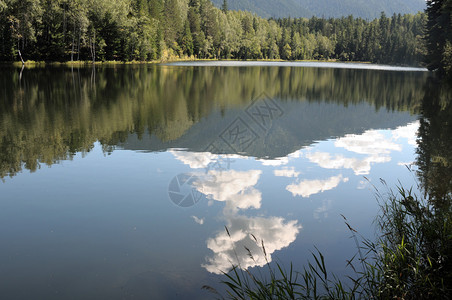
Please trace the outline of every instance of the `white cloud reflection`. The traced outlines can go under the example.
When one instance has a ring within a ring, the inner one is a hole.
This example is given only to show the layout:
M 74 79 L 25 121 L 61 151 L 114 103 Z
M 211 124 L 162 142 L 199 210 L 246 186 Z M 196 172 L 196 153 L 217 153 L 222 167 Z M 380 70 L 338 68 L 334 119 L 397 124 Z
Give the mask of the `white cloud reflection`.
M 343 175 L 334 176 L 324 180 L 303 180 L 297 183 L 290 184 L 285 188 L 295 196 L 309 197 L 314 194 L 320 193 L 325 191 L 333 189 L 338 186 L 342 182 L 347 182 L 349 178 L 343 178 Z
M 406 167 L 410 167 L 417 164 L 415 163 L 417 162 L 412 161 L 410 162 L 398 162 L 397 165 Z
M 206 176 L 194 184 L 197 189 L 208 197 L 210 201 L 218 201 L 226 203 L 221 215 L 229 230 L 230 236 L 224 230 L 214 237 L 207 240 L 207 247 L 214 253 L 206 258 L 206 263 L 201 265 L 208 271 L 219 275 L 223 271 L 228 271 L 232 266 L 238 264 L 243 268 L 265 265 L 266 260 L 261 247 L 263 239 L 267 256 L 267 260 L 271 262 L 271 256 L 274 252 L 290 245 L 295 239 L 301 227 L 296 220 L 287 221 L 281 217 L 252 217 L 240 215 L 239 211 L 252 208 L 257 209 L 261 207 L 262 194 L 255 186 L 263 172 L 259 170 L 238 171 L 234 170 L 221 171 L 210 170 Z M 251 251 L 253 258 L 249 256 L 245 246 Z M 253 239 L 253 234 L 258 240 Z
M 261 170 L 238 171 L 234 170 L 217 170 L 207 167 L 207 174 L 203 180 L 196 183 L 196 188 L 208 197 L 210 204 L 217 201 L 226 202 L 221 217 L 227 226 L 230 235 L 224 230 L 206 240 L 207 246 L 213 253 L 206 258 L 206 262 L 202 265 L 207 271 L 218 274 L 229 269 L 234 265 L 239 265 L 243 268 L 266 265 L 266 260 L 260 243 L 264 241 L 268 262 L 274 252 L 287 247 L 294 242 L 302 227 L 297 220 L 287 220 L 281 217 L 273 216 L 245 216 L 240 213 L 247 209 L 259 209 L 262 204 L 262 193 L 255 187 L 262 174 Z M 359 135 L 349 134 L 332 141 L 325 141 L 330 145 L 344 149 L 343 154 L 325 151 L 317 151 L 322 147 L 313 146 L 296 151 L 282 158 L 255 160 L 264 166 L 273 166 L 273 175 L 280 177 L 297 178 L 295 182 L 287 186 L 286 190 L 294 196 L 307 197 L 333 189 L 350 179 L 342 174 L 323 179 L 306 179 L 298 178 L 302 172 L 295 166 L 289 164 L 293 160 L 306 159 L 322 168 L 331 169 L 351 169 L 357 175 L 369 174 L 373 164 L 391 162 L 391 152 L 402 150 L 403 142 L 399 139 L 407 139 L 410 145 L 415 145 L 416 131 L 420 122 L 416 122 L 400 127 L 394 130 L 369 130 Z M 176 158 L 193 168 L 205 168 L 218 156 L 208 153 L 192 153 L 193 155 L 177 152 Z M 320 220 L 327 217 L 332 205 L 332 200 L 323 200 L 320 205 L 312 212 L 314 218 Z M 357 188 L 362 189 L 369 184 L 365 181 L 359 181 Z M 237 156 L 239 160 L 247 158 Z M 247 248 L 252 253 L 250 258 Z
M 348 158 L 341 155 L 332 155 L 328 153 L 322 152 L 315 152 L 306 154 L 307 159 L 323 168 L 330 169 L 352 169 L 356 175 L 365 175 L 370 173 L 372 163 L 381 163 L 388 162 L 392 159 L 386 155 L 374 155 L 366 157 L 362 159 L 354 158 Z
M 212 170 L 208 172 L 207 176 L 194 184 L 198 191 L 208 196 L 208 198 L 217 201 L 226 202 L 226 207 L 233 210 L 237 209 L 260 208 L 261 204 L 261 192 L 254 187 L 257 183 L 262 172 L 261 170 L 238 171 L 233 170 L 221 171 Z
M 262 165 L 267 166 L 280 166 L 285 165 L 289 163 L 289 159 L 287 156 L 285 157 L 270 159 L 257 159 L 257 161 L 261 162 Z
M 174 155 L 174 157 L 178 160 L 194 169 L 206 168 L 208 165 L 217 155 L 207 152 L 192 152 L 175 150 L 171 150 L 167 152 L 169 152 Z
M 234 162 L 236 158 L 243 159 L 247 159 L 247 157 L 236 154 L 213 154 L 209 152 L 191 152 L 177 149 L 173 149 L 168 151 L 178 160 L 187 165 L 191 168 L 194 169 L 211 168 L 209 169 L 229 168 L 230 164 Z
M 385 163 L 391 161 L 390 153 L 394 151 L 402 151 L 402 146 L 400 139 L 407 139 L 409 145 L 416 145 L 416 133 L 420 123 L 416 121 L 405 126 L 401 126 L 393 130 L 391 130 L 385 135 L 383 130 L 369 130 L 359 135 L 349 134 L 334 141 L 334 147 L 343 148 L 349 152 L 364 155 L 364 157 L 347 157 L 341 154 L 332 154 L 325 152 L 313 151 L 314 148 L 310 148 L 311 152 L 306 153 L 306 158 L 311 162 L 315 163 L 323 168 L 330 169 L 352 169 L 356 175 L 365 175 L 370 173 L 371 166 L 376 163 Z
M 417 138 L 417 134 L 420 124 L 418 120 L 405 126 L 402 126 L 397 128 L 392 132 L 393 134 L 393 138 L 397 140 L 401 138 L 404 138 L 408 140 L 407 143 L 413 146 L 417 146 L 416 140 Z
M 296 220 L 286 221 L 280 217 L 271 217 L 267 218 L 261 217 L 231 216 L 228 219 L 228 229 L 230 236 L 224 231 L 220 232 L 213 238 L 207 239 L 207 247 L 213 251 L 213 256 L 206 258 L 207 263 L 202 265 L 207 271 L 218 274 L 228 270 L 234 265 L 240 265 L 243 269 L 256 266 L 264 266 L 266 262 L 261 243 L 263 239 L 268 262 L 271 262 L 271 256 L 274 252 L 290 245 L 295 239 L 301 227 Z M 249 248 L 253 258 L 250 257 L 245 247 Z M 257 241 L 253 239 L 256 237 Z
M 193 219 L 197 224 L 202 225 L 204 224 L 204 218 L 199 218 L 195 216 L 192 216 Z
M 388 154 L 392 151 L 402 151 L 402 146 L 393 142 L 390 138 L 385 137 L 380 131 L 374 130 L 369 130 L 360 135 L 349 134 L 337 139 L 334 144 L 336 147 L 340 147 L 344 148 L 349 151 L 361 154 L 365 154 L 379 156 L 383 154 Z
M 298 177 L 300 173 L 300 172 L 295 171 L 294 167 L 290 168 L 289 168 L 285 167 L 287 168 L 278 169 L 274 170 L 274 175 L 280 177 Z

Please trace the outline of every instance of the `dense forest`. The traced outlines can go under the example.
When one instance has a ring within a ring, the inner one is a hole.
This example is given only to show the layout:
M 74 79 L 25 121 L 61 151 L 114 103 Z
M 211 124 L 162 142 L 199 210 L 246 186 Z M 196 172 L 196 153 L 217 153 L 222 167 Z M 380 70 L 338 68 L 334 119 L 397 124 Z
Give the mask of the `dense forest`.
M 426 14 L 386 16 L 383 12 L 380 17 L 371 21 L 352 17 L 332 18 L 328 19 L 313 17 L 309 19 L 304 18 L 264 19 L 249 12 L 228 10 L 228 4 L 225 0 L 221 9 L 215 7 L 210 0 L 23 0 L 0 0 L 0 61 L 18 61 L 21 53 L 24 60 L 47 61 L 63 61 L 82 60 L 99 61 L 166 60 L 170 58 L 181 57 L 224 59 L 274 59 L 295 60 L 318 59 L 337 59 L 345 61 L 366 61 L 396 64 L 419 64 L 426 52 L 423 41 L 424 26 L 427 20 Z

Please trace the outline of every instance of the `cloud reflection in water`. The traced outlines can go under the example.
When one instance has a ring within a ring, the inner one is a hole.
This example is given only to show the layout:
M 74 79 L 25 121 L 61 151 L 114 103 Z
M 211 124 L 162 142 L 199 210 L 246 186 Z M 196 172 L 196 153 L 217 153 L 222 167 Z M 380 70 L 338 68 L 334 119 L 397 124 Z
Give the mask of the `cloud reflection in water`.
M 231 268 L 233 264 L 246 268 L 265 265 L 267 261 L 271 261 L 273 254 L 294 242 L 302 227 L 297 220 L 290 220 L 277 216 L 251 216 L 245 215 L 247 211 L 261 209 L 262 205 L 262 193 L 256 186 L 263 175 L 296 179 L 284 188 L 293 195 L 307 198 L 320 193 L 333 190 L 341 184 L 349 181 L 349 177 L 339 174 L 321 179 L 302 179 L 300 174 L 307 174 L 309 169 L 299 169 L 307 166 L 303 162 L 315 164 L 318 168 L 340 170 L 344 171 L 350 168 L 356 176 L 368 175 L 371 171 L 372 165 L 391 161 L 391 152 L 401 152 L 404 144 L 413 145 L 419 123 L 417 121 L 393 130 L 368 130 L 361 134 L 349 134 L 334 140 L 327 140 L 296 151 L 284 157 L 269 160 L 256 159 L 250 164 L 259 169 L 241 170 L 233 170 L 229 164 L 216 169 L 212 162 L 232 158 L 236 161 L 248 160 L 252 158 L 236 155 L 218 155 L 207 152 L 198 153 L 173 150 L 173 154 L 178 160 L 194 169 L 198 170 L 200 180 L 194 183 L 195 189 L 207 196 L 210 202 L 225 202 L 220 219 L 227 227 L 230 235 L 223 229 L 207 240 L 207 247 L 213 252 L 202 265 L 207 271 L 218 274 Z M 322 199 L 318 206 L 312 213 L 315 220 L 327 218 L 333 203 L 331 199 Z M 261 247 L 263 240 L 267 254 L 266 260 Z M 366 183 L 361 180 L 357 188 L 364 188 Z M 200 219 L 192 217 L 195 221 L 201 224 Z M 342 149 L 343 153 L 337 153 L 335 149 Z M 331 151 L 325 151 L 325 146 L 330 147 Z M 247 248 L 248 248 L 254 257 L 250 257 Z M 265 172 L 270 168 L 271 172 Z

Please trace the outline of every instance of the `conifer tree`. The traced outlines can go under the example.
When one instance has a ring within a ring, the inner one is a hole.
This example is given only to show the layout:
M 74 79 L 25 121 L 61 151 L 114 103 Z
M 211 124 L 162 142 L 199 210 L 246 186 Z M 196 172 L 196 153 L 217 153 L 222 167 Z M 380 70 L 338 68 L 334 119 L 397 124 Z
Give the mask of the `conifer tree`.
M 450 76 L 452 76 L 450 72 L 452 68 L 450 64 L 452 60 L 450 56 L 450 49 L 452 41 L 452 0 L 427 0 L 427 14 L 426 37 L 427 55 L 426 59 L 427 67 L 431 70 L 438 70 L 440 74 L 446 73 Z
M 224 13 L 226 14 L 228 10 L 228 4 L 227 0 L 223 0 L 223 3 L 221 8 L 223 13 Z

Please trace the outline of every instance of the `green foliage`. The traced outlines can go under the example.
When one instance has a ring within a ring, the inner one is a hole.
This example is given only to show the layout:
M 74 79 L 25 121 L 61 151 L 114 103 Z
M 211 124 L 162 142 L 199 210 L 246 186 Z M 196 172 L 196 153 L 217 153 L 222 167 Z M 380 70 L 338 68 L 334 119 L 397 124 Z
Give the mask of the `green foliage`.
M 422 38 L 425 19 L 423 14 L 386 17 L 383 13 L 380 18 L 372 21 L 351 17 L 336 19 L 310 18 L 267 20 L 247 12 L 227 10 L 228 2 L 224 1 L 222 10 L 215 8 L 210 0 L 113 0 L 63 0 L 55 1 L 45 0 L 7 1 L 1 0 L 0 5 L 0 61 L 18 60 L 18 49 L 26 60 L 66 61 L 71 60 L 110 61 L 139 61 L 165 59 L 171 56 L 193 55 L 199 58 L 262 59 L 333 59 L 398 64 L 419 64 L 425 52 Z M 442 61 L 447 62 L 451 59 L 446 55 Z M 444 47 L 445 54 L 451 52 Z
M 398 196 L 390 192 L 387 201 L 381 205 L 382 213 L 378 219 L 381 230 L 381 251 L 377 261 L 377 266 L 381 271 L 381 277 L 378 291 L 381 298 L 419 299 L 445 299 L 452 291 L 452 275 L 450 271 L 452 264 L 452 225 L 451 194 L 446 194 L 440 199 L 425 198 L 417 196 L 410 190 L 398 187 Z
M 427 3 L 427 9 L 426 9 L 428 20 L 427 18 L 426 35 L 426 43 L 428 52 L 426 58 L 427 65 L 430 70 L 437 70 L 442 75 L 446 74 L 448 77 L 452 78 L 452 56 L 451 52 L 452 34 L 452 0 L 434 0 L 436 1 L 429 0 Z
M 182 48 L 183 53 L 187 54 L 189 56 L 193 55 L 194 52 L 193 39 L 190 29 L 190 26 L 188 21 L 187 19 L 184 26 L 184 30 L 180 40 L 180 44 Z
M 281 58 L 286 60 L 291 58 L 292 56 L 292 51 L 290 45 L 286 43 L 283 47 L 281 54 Z
M 0 0 L 0 13 L 2 13 L 7 7 L 7 6 L 4 0 Z
M 452 77 L 452 41 L 447 40 L 446 44 L 445 44 L 441 62 L 443 66 L 444 71 L 451 79 Z
M 164 40 L 167 46 L 175 50 L 179 47 L 176 42 L 179 36 L 182 31 L 182 27 L 184 23 L 182 19 L 182 13 L 179 4 L 177 0 L 166 0 L 164 3 Z

